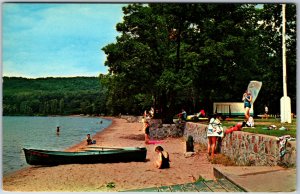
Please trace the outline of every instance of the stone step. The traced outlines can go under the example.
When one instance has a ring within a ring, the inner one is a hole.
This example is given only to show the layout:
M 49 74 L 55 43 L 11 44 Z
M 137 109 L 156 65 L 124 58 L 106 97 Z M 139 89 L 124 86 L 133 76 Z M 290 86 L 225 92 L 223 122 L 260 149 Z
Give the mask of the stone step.
M 218 167 L 214 167 L 214 175 L 216 179 L 221 180 L 225 179 L 229 181 L 246 192 L 292 192 L 296 191 L 297 187 L 297 168 L 286 168 L 278 166 L 220 166 Z M 222 183 L 226 188 L 226 183 L 222 182 Z
M 237 186 L 226 179 L 225 178 L 221 178 L 216 181 L 212 180 L 197 181 L 197 182 L 182 184 L 166 186 L 147 188 L 132 190 L 128 190 L 124 192 L 243 192 L 245 191 L 238 187 Z
M 207 185 L 208 189 L 209 187 L 211 191 L 216 192 L 226 192 L 228 191 L 224 188 L 223 188 L 221 184 L 219 184 L 219 182 L 211 180 L 207 181 L 202 182 Z
M 228 192 L 245 192 L 245 190 L 244 190 L 236 185 L 237 184 L 232 183 L 232 182 L 225 178 L 220 178 L 222 179 L 217 179 L 218 184 L 220 184 L 222 188 L 223 188 Z

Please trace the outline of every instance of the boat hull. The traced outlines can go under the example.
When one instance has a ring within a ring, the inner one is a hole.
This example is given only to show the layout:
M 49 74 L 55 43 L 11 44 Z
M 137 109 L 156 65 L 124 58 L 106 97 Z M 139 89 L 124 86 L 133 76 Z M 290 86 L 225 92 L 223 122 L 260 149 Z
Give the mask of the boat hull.
M 133 148 L 125 148 L 105 150 L 106 149 L 92 150 L 88 150 L 80 152 L 73 152 L 53 151 L 33 149 L 29 149 L 23 148 L 24 154 L 25 154 L 26 162 L 31 165 L 48 165 L 71 164 L 80 164 L 103 163 L 127 162 L 135 161 L 143 162 L 146 158 L 147 150 L 145 147 L 140 148 L 131 147 Z

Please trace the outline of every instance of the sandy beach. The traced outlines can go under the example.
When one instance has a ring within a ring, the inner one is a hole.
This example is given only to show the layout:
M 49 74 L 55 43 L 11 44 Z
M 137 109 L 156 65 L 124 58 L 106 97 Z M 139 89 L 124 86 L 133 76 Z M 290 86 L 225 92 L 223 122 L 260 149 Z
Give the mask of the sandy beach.
M 106 129 L 92 137 L 97 142 L 96 146 L 128 147 L 145 146 L 147 149 L 147 157 L 145 162 L 112 163 L 86 164 L 73 164 L 54 166 L 50 167 L 32 166 L 3 177 L 3 191 L 24 191 L 29 192 L 33 191 L 84 192 L 104 192 L 146 188 L 157 186 L 169 185 L 186 183 L 196 181 L 200 176 L 207 180 L 213 180 L 213 166 L 217 164 L 211 164 L 207 159 L 205 149 L 191 157 L 185 157 L 186 144 L 183 138 L 166 138 L 161 144 L 154 145 L 145 145 L 142 127 L 142 123 L 130 123 L 123 119 L 115 118 L 108 118 L 112 120 L 112 124 Z M 153 149 L 158 145 L 160 145 L 170 154 L 171 168 L 162 170 L 154 167 L 153 163 L 156 158 L 156 154 Z M 68 151 L 76 151 L 86 147 L 86 142 L 84 141 L 68 149 Z M 111 183 L 116 187 L 108 187 Z

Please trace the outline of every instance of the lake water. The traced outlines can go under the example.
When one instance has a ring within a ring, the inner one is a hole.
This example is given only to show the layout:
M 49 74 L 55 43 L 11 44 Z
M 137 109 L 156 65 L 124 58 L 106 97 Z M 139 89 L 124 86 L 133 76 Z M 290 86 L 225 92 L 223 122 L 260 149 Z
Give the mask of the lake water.
M 111 121 L 106 119 L 91 117 L 26 117 L 4 116 L 2 120 L 3 127 L 2 130 L 2 166 L 3 174 L 5 175 L 25 167 L 29 166 L 26 162 L 22 148 L 32 148 L 52 150 L 64 150 L 86 139 L 86 134 L 90 133 L 91 136 L 105 128 L 111 124 Z M 60 132 L 58 136 L 56 133 L 56 127 L 60 125 Z

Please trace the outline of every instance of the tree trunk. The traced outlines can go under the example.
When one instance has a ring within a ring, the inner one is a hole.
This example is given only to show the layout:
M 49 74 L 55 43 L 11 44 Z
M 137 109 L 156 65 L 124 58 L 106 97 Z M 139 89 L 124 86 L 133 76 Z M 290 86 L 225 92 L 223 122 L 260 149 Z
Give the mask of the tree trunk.
M 169 92 L 169 94 L 164 93 L 161 97 L 162 117 L 162 122 L 165 124 L 172 124 L 173 122 L 173 117 L 175 113 L 175 109 L 173 96 L 175 96 L 174 92 Z

